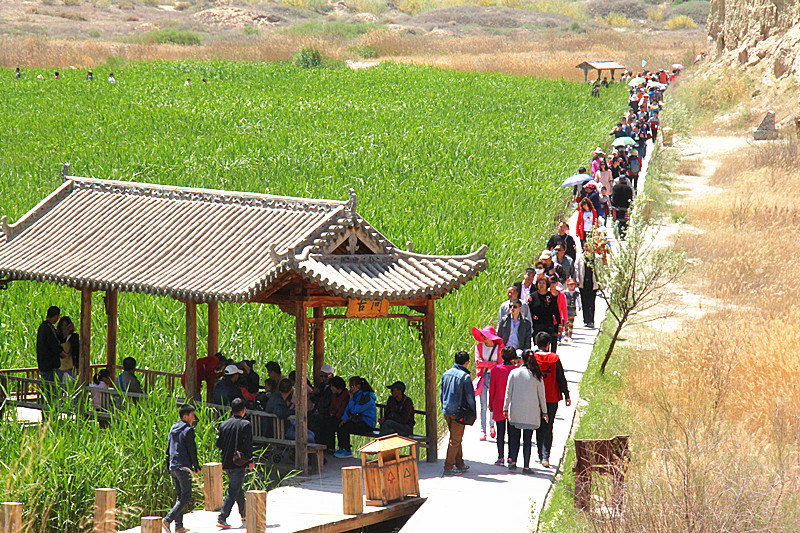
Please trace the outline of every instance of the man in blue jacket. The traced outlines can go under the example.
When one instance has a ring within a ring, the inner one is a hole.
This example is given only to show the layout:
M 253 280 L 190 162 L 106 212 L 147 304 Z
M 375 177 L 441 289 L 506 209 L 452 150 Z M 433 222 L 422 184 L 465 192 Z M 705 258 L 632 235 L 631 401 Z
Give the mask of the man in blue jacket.
M 474 423 L 476 415 L 475 395 L 469 370 L 466 367 L 470 358 L 468 353 L 464 351 L 459 351 L 454 355 L 455 363 L 453 367 L 445 372 L 441 381 L 441 399 L 443 414 L 449 430 L 449 439 L 444 468 L 444 475 L 457 475 L 465 472 L 470 468 L 464 463 L 462 449 L 462 441 L 466 423 Z M 458 412 L 462 407 L 466 409 L 460 413 Z
M 176 526 L 175 533 L 182 533 L 190 531 L 183 526 L 183 519 L 185 507 L 191 502 L 192 492 L 192 472 L 200 473 L 195 436 L 193 425 L 196 421 L 195 407 L 187 403 L 179 408 L 180 421 L 174 424 L 169 432 L 167 452 L 167 461 L 170 474 L 173 479 L 177 497 L 175 505 L 162 521 L 163 529 L 166 533 L 170 531 L 170 524 L 174 521 Z

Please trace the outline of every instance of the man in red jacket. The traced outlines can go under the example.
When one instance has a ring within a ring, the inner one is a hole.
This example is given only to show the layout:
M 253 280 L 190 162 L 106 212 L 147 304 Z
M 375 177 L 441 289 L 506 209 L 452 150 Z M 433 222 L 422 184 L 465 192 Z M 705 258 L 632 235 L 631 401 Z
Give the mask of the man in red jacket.
M 228 363 L 227 359 L 218 352 L 217 354 L 201 358 L 197 360 L 197 383 L 198 387 L 197 400 L 201 399 L 200 392 L 200 384 L 205 380 L 207 387 L 207 401 L 211 402 L 213 389 L 215 384 L 225 367 Z M 181 377 L 181 383 L 185 388 L 185 370 Z
M 538 349 L 534 354 L 543 374 L 548 415 L 547 419 L 543 418 L 536 432 L 536 437 L 539 459 L 543 467 L 550 468 L 549 460 L 553 437 L 553 425 L 559 402 L 563 396 L 567 407 L 571 405 L 567 382 L 562 364 L 557 354 L 549 351 L 552 336 L 546 332 L 540 332 L 536 334 L 535 343 Z

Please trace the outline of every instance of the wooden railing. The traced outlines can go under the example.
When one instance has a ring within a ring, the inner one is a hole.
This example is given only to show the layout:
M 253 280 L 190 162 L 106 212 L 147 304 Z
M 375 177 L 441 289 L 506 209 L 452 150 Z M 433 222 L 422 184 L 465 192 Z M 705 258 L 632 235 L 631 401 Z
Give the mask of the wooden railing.
M 176 390 L 180 392 L 180 386 L 181 374 L 145 369 L 137 369 L 136 373 L 142 376 L 141 382 L 144 390 L 149 391 L 155 390 L 159 382 L 163 383 L 164 390 L 170 394 L 175 394 Z M 20 377 L 32 380 L 40 380 L 40 376 L 38 368 L 22 368 L 0 369 L 0 376 L 11 376 Z M 103 368 L 107 368 L 105 364 L 94 364 L 90 366 L 92 375 Z M 115 369 L 118 374 L 123 371 L 123 366 L 116 366 Z

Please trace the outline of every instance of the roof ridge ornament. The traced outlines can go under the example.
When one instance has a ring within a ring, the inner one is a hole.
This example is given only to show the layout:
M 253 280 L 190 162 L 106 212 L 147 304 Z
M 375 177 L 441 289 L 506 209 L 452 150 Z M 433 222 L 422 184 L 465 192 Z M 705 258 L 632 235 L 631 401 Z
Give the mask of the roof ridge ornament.
M 268 250 L 271 260 L 276 263 L 280 263 L 281 258 L 277 251 L 277 243 L 271 243 Z
M 5 234 L 7 240 L 11 239 L 13 235 L 13 226 L 8 224 L 8 217 L 4 214 L 0 220 L 0 225 L 2 229 L 2 233 Z
M 62 181 L 64 182 L 68 180 L 69 179 L 70 167 L 70 163 L 65 163 L 62 168 L 61 175 L 62 173 Z
M 349 212 L 353 220 L 355 220 L 357 215 L 356 216 L 357 202 L 357 196 L 356 192 L 354 188 L 349 188 L 348 193 L 349 191 L 349 198 L 346 205 Z

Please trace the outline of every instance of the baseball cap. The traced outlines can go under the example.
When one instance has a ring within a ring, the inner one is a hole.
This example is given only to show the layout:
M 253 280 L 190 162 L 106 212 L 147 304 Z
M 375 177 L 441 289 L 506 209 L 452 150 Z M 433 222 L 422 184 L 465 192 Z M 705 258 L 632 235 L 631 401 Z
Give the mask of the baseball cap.
M 224 372 L 225 375 L 243 374 L 245 372 L 235 364 L 229 364 L 229 365 L 225 367 Z
M 395 389 L 399 390 L 404 393 L 406 389 L 406 388 L 405 384 L 401 381 L 396 381 L 386 387 L 391 390 Z
M 320 369 L 321 373 L 333 375 L 335 372 L 334 367 L 328 364 L 324 364 Z

